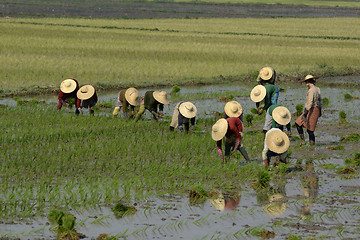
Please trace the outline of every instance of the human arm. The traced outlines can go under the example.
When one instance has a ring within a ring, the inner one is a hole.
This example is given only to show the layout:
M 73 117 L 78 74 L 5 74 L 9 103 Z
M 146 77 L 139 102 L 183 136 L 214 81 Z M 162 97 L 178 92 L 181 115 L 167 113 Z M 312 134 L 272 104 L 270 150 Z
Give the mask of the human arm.
M 217 141 L 217 150 L 220 157 L 223 162 L 224 158 L 222 150 L 222 140 L 218 140 L 220 141 Z

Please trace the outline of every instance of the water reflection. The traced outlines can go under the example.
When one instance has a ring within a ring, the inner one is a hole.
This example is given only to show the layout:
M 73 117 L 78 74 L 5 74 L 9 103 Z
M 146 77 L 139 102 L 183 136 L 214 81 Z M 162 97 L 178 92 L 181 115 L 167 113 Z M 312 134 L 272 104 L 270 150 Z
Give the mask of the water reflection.
M 233 210 L 237 208 L 240 202 L 241 196 L 241 192 L 236 191 L 232 192 L 226 192 L 222 193 L 222 192 L 218 190 L 213 190 L 215 191 L 210 192 L 210 203 L 215 209 L 220 211 L 229 210 Z
M 271 189 L 267 189 L 260 192 L 257 196 L 257 200 L 259 204 L 263 205 L 263 209 L 266 214 L 271 217 L 278 217 L 284 214 L 286 210 L 287 205 L 286 202 L 287 201 L 285 188 L 287 183 L 286 180 L 282 180 L 282 179 L 279 180 L 275 179 L 274 184 L 275 185 L 269 188 Z
M 300 214 L 302 218 L 306 218 L 310 216 L 311 216 L 311 210 L 315 205 L 315 200 L 318 194 L 319 188 L 319 179 L 318 175 L 315 171 L 313 163 L 306 163 L 303 174 L 300 176 L 300 180 L 302 185 L 302 193 L 304 197 L 303 200 L 303 204 L 300 211 Z

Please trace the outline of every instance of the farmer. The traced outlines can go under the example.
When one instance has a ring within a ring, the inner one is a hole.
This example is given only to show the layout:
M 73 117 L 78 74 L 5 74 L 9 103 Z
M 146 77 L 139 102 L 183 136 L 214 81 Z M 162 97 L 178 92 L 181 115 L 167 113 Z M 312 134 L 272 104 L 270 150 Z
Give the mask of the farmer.
M 243 122 L 243 110 L 241 104 L 236 101 L 231 101 L 227 102 L 224 108 L 224 118 L 226 119 L 230 117 L 236 117 L 240 119 L 242 124 Z M 242 155 L 249 163 L 250 159 L 245 148 L 242 143 L 242 145 L 239 149 L 239 150 Z
M 79 88 L 79 85 L 76 79 L 65 79 L 60 85 L 60 91 L 58 96 L 58 100 L 57 109 L 59 110 L 61 109 L 63 104 L 69 104 L 73 103 L 76 105 L 75 114 L 79 115 L 80 111 L 79 109 L 80 107 L 80 101 L 77 97 L 77 92 Z
M 184 130 L 183 125 L 185 126 L 185 130 L 187 133 L 188 132 L 190 127 L 190 122 L 193 127 L 195 124 L 195 118 L 197 113 L 197 109 L 195 105 L 193 103 L 189 102 L 180 102 L 176 104 L 173 114 L 172 119 L 170 126 L 170 131 L 174 131 L 174 129 L 178 127 L 181 132 L 183 132 Z
M 81 100 L 80 107 L 80 109 L 84 108 L 88 108 L 90 113 L 90 115 L 94 115 L 94 111 L 93 108 L 96 104 L 98 100 L 98 99 L 95 88 L 93 86 L 89 85 L 84 85 L 79 89 L 77 93 L 77 97 Z M 82 113 L 81 109 L 80 112 L 81 113 Z
M 243 130 L 242 123 L 240 119 L 236 117 L 229 117 L 231 118 L 224 119 L 224 118 L 220 119 L 213 125 L 212 130 L 212 139 L 217 141 L 217 150 L 222 161 L 223 162 L 227 162 L 224 161 L 224 157 L 222 149 L 222 138 L 226 135 L 225 146 L 225 154 L 226 160 L 230 157 L 230 155 L 243 148 L 241 141 L 242 140 Z M 244 157 L 249 164 L 250 161 L 246 153 Z
M 144 96 L 140 106 L 139 112 L 137 114 L 135 118 L 135 122 L 137 122 L 146 109 L 150 111 L 154 120 L 158 120 L 158 118 L 162 117 L 162 113 L 164 105 L 165 104 L 169 104 L 169 102 L 167 98 L 167 95 L 165 91 L 147 91 Z M 159 113 L 158 111 L 159 108 Z
M 113 113 L 113 117 L 117 116 L 119 112 L 121 107 L 122 107 L 123 111 L 123 114 L 125 118 L 133 118 L 135 113 L 135 107 L 139 105 L 138 101 L 139 97 L 139 94 L 137 89 L 133 88 L 127 88 L 129 89 L 124 89 L 120 91 L 117 99 Z M 128 115 L 128 108 L 130 108 L 130 115 Z
M 269 114 L 272 119 L 272 123 L 271 128 L 278 128 L 283 131 L 284 131 L 284 127 L 285 125 L 287 130 L 287 134 L 290 138 L 291 134 L 291 123 L 290 125 L 291 118 L 291 114 L 289 110 L 285 107 L 276 104 L 269 106 Z
M 277 104 L 279 93 L 279 88 L 274 85 L 276 77 L 276 71 L 270 67 L 265 67 L 260 70 L 258 78 L 259 85 L 253 88 L 250 95 L 252 101 L 256 102 L 256 107 L 259 115 L 261 115 L 265 110 L 266 114 L 265 121 L 263 129 L 264 134 L 271 128 L 272 120 L 268 112 L 268 108 L 273 104 Z
M 314 132 L 317 124 L 318 119 L 321 115 L 322 104 L 322 100 L 319 88 L 315 86 L 316 81 L 315 77 L 311 75 L 307 75 L 304 80 L 300 81 L 306 83 L 308 89 L 306 97 L 306 100 L 304 112 L 301 115 L 295 122 L 296 127 L 300 136 L 301 142 L 300 146 L 303 146 L 305 143 L 305 139 L 303 129 L 305 127 L 309 136 L 309 141 L 310 145 L 315 145 L 315 136 Z
M 278 128 L 273 128 L 266 132 L 265 138 L 264 145 L 262 153 L 263 163 L 265 167 L 269 166 L 271 162 L 271 157 L 276 156 L 280 156 L 280 162 L 286 163 L 287 151 L 289 147 L 290 143 L 290 141 L 287 135 L 282 131 Z

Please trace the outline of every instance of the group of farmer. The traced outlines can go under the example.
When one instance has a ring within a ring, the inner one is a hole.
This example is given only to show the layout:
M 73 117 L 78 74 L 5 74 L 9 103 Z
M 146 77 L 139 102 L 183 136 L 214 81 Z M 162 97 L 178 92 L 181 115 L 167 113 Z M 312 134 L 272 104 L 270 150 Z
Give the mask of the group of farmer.
M 256 109 L 258 114 L 266 114 L 263 129 L 265 137 L 262 157 L 264 166 L 268 166 L 272 163 L 271 158 L 275 156 L 281 162 L 286 162 L 287 152 L 290 145 L 291 131 L 291 113 L 287 108 L 278 103 L 279 93 L 279 88 L 275 85 L 276 73 L 274 69 L 270 67 L 265 67 L 260 70 L 257 80 L 257 85 L 252 90 L 250 94 L 251 100 L 256 103 Z M 233 153 L 239 151 L 247 162 L 251 161 L 243 144 L 243 110 L 241 104 L 236 101 L 230 101 L 225 104 L 223 117 L 216 122 L 212 127 L 212 139 L 216 141 L 218 154 L 223 162 L 226 162 Z M 116 101 L 113 113 L 113 117 L 117 116 L 122 108 L 123 114 L 125 118 L 133 118 L 136 123 L 147 108 L 153 119 L 157 120 L 163 116 L 163 111 L 164 105 L 169 104 L 166 91 L 146 91 L 140 102 L 140 95 L 136 88 L 131 87 L 120 91 Z M 304 111 L 295 122 L 295 124 L 301 140 L 300 146 L 305 145 L 305 140 L 303 127 L 305 127 L 309 136 L 309 145 L 315 145 L 315 137 L 314 133 L 318 118 L 321 116 L 322 101 L 319 88 L 315 84 L 317 78 L 311 75 L 307 75 L 301 82 L 305 82 L 308 89 L 306 97 L 306 102 Z M 72 104 L 76 105 L 75 114 L 81 114 L 83 109 L 88 107 L 90 114 L 94 114 L 93 108 L 97 102 L 97 95 L 94 87 L 90 85 L 85 85 L 80 88 L 76 79 L 65 79 L 60 86 L 59 101 L 57 107 L 59 110 L 64 103 Z M 189 132 L 190 125 L 194 126 L 197 109 L 193 103 L 186 101 L 180 101 L 175 106 L 170 126 L 170 132 L 177 128 L 182 132 Z M 222 148 L 222 140 L 225 136 L 225 147 L 223 152 Z M 139 110 L 135 115 L 135 107 L 139 106 Z

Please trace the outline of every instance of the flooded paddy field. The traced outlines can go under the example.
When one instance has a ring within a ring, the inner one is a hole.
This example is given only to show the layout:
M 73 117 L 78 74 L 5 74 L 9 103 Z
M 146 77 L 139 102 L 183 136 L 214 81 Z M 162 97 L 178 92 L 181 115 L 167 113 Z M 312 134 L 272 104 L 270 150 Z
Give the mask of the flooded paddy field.
M 164 109 L 165 115 L 170 116 L 176 103 L 181 100 L 191 100 L 198 108 L 197 126 L 189 135 L 168 132 L 169 120 L 168 116 L 157 123 L 153 122 L 147 112 L 138 125 L 123 119 L 120 113 L 116 119 L 111 119 L 112 108 L 99 108 L 92 119 L 86 114 L 77 118 L 73 117 L 73 110 L 63 109 L 61 113 L 56 113 L 56 96 L 36 99 L 46 102 L 32 105 L 17 106 L 19 99 L 1 99 L 1 116 L 22 118 L 26 110 L 34 120 L 15 121 L 15 125 L 5 122 L 2 128 L 4 133 L 1 139 L 2 167 L 1 179 L 2 183 L 0 196 L 2 219 L 0 223 L 0 236 L 5 239 L 46 239 L 57 238 L 47 217 L 50 209 L 59 208 L 76 216 L 76 231 L 93 240 L 103 233 L 121 239 L 287 239 L 355 239 L 360 235 L 359 148 L 360 92 L 355 76 L 338 78 L 320 79 L 318 85 L 321 89 L 322 98 L 329 99 L 315 132 L 317 145 L 300 147 L 296 128 L 291 129 L 296 140 L 291 142 L 289 163 L 286 167 L 280 166 L 270 170 L 270 187 L 260 190 L 253 187 L 258 173 L 262 170 L 261 153 L 263 137 L 260 132 L 264 119 L 255 115 L 252 126 L 245 121 L 244 144 L 254 162 L 244 166 L 238 166 L 244 160 L 240 155 L 233 157 L 229 163 L 222 166 L 215 150 L 217 144 L 210 138 L 210 128 L 222 112 L 226 101 L 232 98 L 243 105 L 245 117 L 255 105 L 248 96 L 254 84 L 246 84 L 181 87 L 181 91 L 171 97 L 171 104 Z M 281 81 L 276 84 L 281 88 L 279 103 L 294 113 L 298 104 L 305 102 L 306 85 Z M 136 208 L 136 213 L 117 216 L 112 210 L 119 199 Z M 190 192 L 199 185 L 209 193 L 216 192 L 218 197 L 206 197 L 194 200 Z M 87 144 L 88 148 L 76 149 L 77 144 L 62 135 L 61 130 L 67 131 L 75 128 L 82 129 L 70 137 Z M 107 93 L 99 92 L 99 103 L 115 103 L 118 91 Z M 68 141 L 75 146 L 66 150 L 57 149 L 67 147 L 63 142 Z M 122 135 L 128 140 L 117 145 L 118 135 Z M 91 132 L 95 132 L 97 141 L 90 144 Z M 345 120 L 338 117 L 341 110 L 347 114 Z M 61 161 L 53 170 L 46 166 Z M 148 150 L 131 145 L 147 145 Z M 57 159 L 52 156 L 60 153 L 65 156 Z M 353 85 L 341 84 L 355 79 Z M 61 128 L 61 121 L 65 122 L 68 126 Z M 80 134 L 86 128 L 90 133 Z M 37 139 L 50 142 L 41 144 Z M 113 157 L 126 153 L 126 157 Z M 36 121 L 43 121 L 41 125 L 36 125 Z M 141 94 L 149 89 L 140 89 Z M 27 171 L 31 172 L 30 177 L 26 177 Z M 151 142 L 161 145 L 157 148 Z M 117 165 L 123 161 L 126 166 Z M 70 122 L 80 121 L 79 125 Z M 43 110 L 47 115 L 40 115 Z M 353 98 L 346 97 L 349 93 Z

